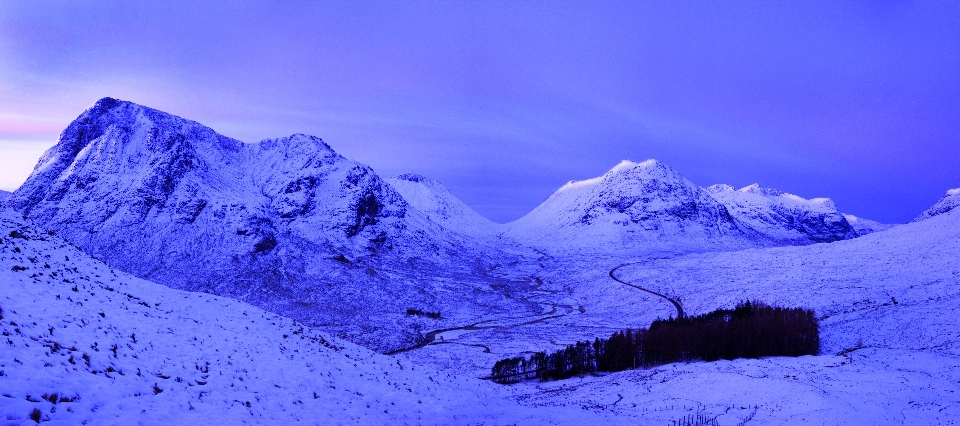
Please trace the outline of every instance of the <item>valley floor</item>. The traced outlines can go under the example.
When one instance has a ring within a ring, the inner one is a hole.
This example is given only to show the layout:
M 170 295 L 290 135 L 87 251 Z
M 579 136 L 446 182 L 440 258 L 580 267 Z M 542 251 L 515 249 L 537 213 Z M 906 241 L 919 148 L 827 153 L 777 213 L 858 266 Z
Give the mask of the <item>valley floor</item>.
M 849 241 L 820 245 L 712 253 L 646 255 L 633 258 L 597 257 L 553 259 L 554 267 L 545 269 L 540 299 L 545 314 L 556 309 L 564 315 L 538 323 L 448 334 L 443 342 L 401 355 L 407 360 L 483 377 L 496 360 L 541 350 L 554 350 L 579 340 L 607 337 L 617 329 L 646 327 L 654 318 L 675 315 L 672 305 L 662 299 L 619 284 L 609 278 L 608 270 L 628 261 L 633 263 L 617 271 L 617 276 L 681 301 L 688 314 L 699 314 L 747 300 L 758 300 L 780 306 L 815 308 L 821 325 L 822 355 L 810 357 L 687 363 L 545 383 L 527 382 L 503 387 L 525 404 L 556 407 L 573 406 L 596 412 L 609 412 L 641 424 L 669 424 L 687 414 L 715 415 L 719 424 L 735 425 L 748 418 L 755 424 L 955 424 L 960 402 L 960 290 L 960 211 Z

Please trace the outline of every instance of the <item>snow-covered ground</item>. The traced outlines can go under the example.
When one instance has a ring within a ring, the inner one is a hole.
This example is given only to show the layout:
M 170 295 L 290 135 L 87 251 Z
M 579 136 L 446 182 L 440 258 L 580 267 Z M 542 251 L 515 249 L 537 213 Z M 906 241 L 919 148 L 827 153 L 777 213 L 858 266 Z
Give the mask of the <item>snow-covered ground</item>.
M 50 424 L 288 424 L 292 422 L 323 424 L 590 424 L 611 416 L 562 407 L 547 410 L 526 406 L 506 397 L 503 387 L 372 352 L 297 322 L 227 298 L 175 290 L 124 274 L 92 259 L 54 235 L 39 231 L 8 210 L 0 212 L 0 331 L 0 424 L 34 424 L 31 414 Z
M 476 379 L 495 359 L 529 350 L 548 349 L 580 339 L 603 336 L 622 326 L 638 326 L 673 313 L 667 303 L 611 281 L 605 272 L 626 260 L 612 257 L 598 259 L 544 258 L 542 275 L 531 279 L 538 289 L 525 296 L 541 303 L 540 316 L 522 313 L 480 325 L 506 327 L 448 333 L 442 342 L 391 357 L 377 354 L 298 323 L 230 299 L 174 290 L 129 276 L 93 260 L 55 236 L 39 231 L 8 210 L 0 221 L 0 275 L 3 340 L 0 351 L 0 419 L 7 424 L 32 423 L 31 413 L 66 424 L 195 423 L 214 421 L 258 424 L 296 421 L 321 424 L 668 424 L 691 412 L 713 416 L 724 426 L 747 420 L 757 424 L 951 424 L 960 412 L 960 325 L 953 313 L 960 307 L 960 264 L 952 254 L 960 250 L 960 210 L 854 240 L 810 246 L 682 255 L 661 254 L 620 269 L 620 277 L 680 297 L 689 313 L 698 313 L 747 298 L 816 309 L 821 317 L 824 352 L 822 356 L 680 364 L 561 381 L 500 386 Z
M 820 356 L 680 364 L 563 381 L 507 386 L 524 402 L 548 406 L 579 406 L 637 419 L 637 423 L 667 424 L 684 413 L 719 415 L 720 424 L 737 424 L 756 408 L 753 420 L 758 424 L 953 424 L 960 411 L 960 334 L 960 254 L 960 209 L 852 240 L 806 246 L 691 254 L 661 253 L 640 258 L 550 258 L 537 299 L 546 307 L 555 305 L 564 316 L 533 324 L 481 330 L 449 337 L 441 343 L 403 354 L 407 359 L 480 376 L 498 359 L 539 350 L 553 350 L 575 341 L 607 336 L 618 328 L 646 326 L 652 319 L 676 314 L 667 302 L 614 282 L 606 273 L 621 263 L 631 263 L 617 271 L 618 277 L 681 300 L 688 314 L 699 314 L 746 299 L 815 309 L 821 323 L 822 352 Z

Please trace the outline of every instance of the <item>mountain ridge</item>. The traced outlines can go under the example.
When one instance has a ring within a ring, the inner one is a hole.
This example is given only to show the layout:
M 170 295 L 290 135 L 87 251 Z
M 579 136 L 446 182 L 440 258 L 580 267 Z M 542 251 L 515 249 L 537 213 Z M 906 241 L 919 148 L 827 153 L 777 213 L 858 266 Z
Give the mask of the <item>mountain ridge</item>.
M 346 336 L 378 348 L 405 346 L 417 339 L 420 320 L 404 316 L 405 309 L 413 307 L 457 313 L 465 305 L 501 303 L 505 309 L 516 308 L 486 281 L 510 281 L 498 278 L 474 278 L 504 255 L 494 247 L 480 249 L 466 237 L 449 231 L 414 209 L 369 167 L 342 157 L 319 138 L 300 134 L 248 144 L 221 135 L 201 124 L 128 102 L 105 98 L 79 116 L 62 134 L 59 143 L 45 153 L 31 177 L 11 196 L 11 206 L 111 266 L 174 288 L 207 292 L 234 298 L 313 324 L 325 324 Z M 476 299 L 462 300 L 431 291 L 437 284 L 408 279 L 416 270 L 427 276 L 448 277 L 445 282 L 463 292 L 481 291 Z
M 859 235 L 838 210 L 833 201 L 828 198 L 820 198 L 806 199 L 780 190 L 762 187 L 757 183 L 735 190 L 730 185 L 718 184 L 706 188 L 707 192 L 726 207 L 738 220 L 760 233 L 768 236 L 776 241 L 778 245 L 797 245 L 830 242 L 854 238 Z
M 923 212 L 910 222 L 916 222 L 929 219 L 936 216 L 948 213 L 960 206 L 960 188 L 955 188 L 949 190 L 932 206 Z

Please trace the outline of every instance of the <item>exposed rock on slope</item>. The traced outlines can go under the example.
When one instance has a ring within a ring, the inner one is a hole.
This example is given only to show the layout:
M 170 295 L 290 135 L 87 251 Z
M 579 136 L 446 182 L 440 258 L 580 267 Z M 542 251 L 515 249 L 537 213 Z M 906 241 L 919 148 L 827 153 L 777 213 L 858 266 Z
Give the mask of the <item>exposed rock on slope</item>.
M 956 188 L 947 191 L 945 195 L 935 204 L 915 218 L 912 222 L 916 222 L 928 219 L 932 217 L 944 214 L 954 210 L 958 207 L 960 207 L 960 188 Z
M 111 266 L 175 288 L 213 293 L 243 300 L 272 311 L 317 324 L 325 324 L 370 344 L 387 348 L 410 343 L 417 335 L 403 314 L 409 306 L 450 312 L 470 304 L 500 302 L 487 283 L 472 283 L 461 275 L 475 276 L 473 268 L 484 268 L 470 245 L 410 207 L 397 192 L 368 167 L 343 158 L 317 137 L 298 135 L 249 144 L 225 137 L 197 123 L 135 104 L 105 97 L 75 120 L 62 134 L 59 143 L 44 154 L 32 175 L 10 200 L 11 206 Z M 442 299 L 433 289 L 437 284 L 406 277 L 419 270 L 422 276 L 448 277 L 443 285 L 456 285 L 459 293 L 481 292 L 469 300 Z M 456 257 L 458 267 L 446 267 Z
M 614 251 L 623 250 L 703 250 L 744 247 L 758 244 L 763 238 L 742 228 L 722 205 L 701 188 L 683 177 L 667 166 L 654 160 L 648 160 L 641 163 L 624 161 L 602 176 L 584 181 L 570 181 L 529 214 L 507 225 L 508 235 L 543 246 L 561 250 L 577 250 L 584 249 Z
M 801 197 L 774 189 L 763 188 L 755 184 L 736 190 L 732 186 L 720 184 L 708 187 L 707 191 L 727 208 L 729 212 L 741 222 L 773 240 L 779 245 L 793 245 L 828 242 L 855 238 L 858 234 L 837 209 L 832 201 L 826 198 L 805 199 Z

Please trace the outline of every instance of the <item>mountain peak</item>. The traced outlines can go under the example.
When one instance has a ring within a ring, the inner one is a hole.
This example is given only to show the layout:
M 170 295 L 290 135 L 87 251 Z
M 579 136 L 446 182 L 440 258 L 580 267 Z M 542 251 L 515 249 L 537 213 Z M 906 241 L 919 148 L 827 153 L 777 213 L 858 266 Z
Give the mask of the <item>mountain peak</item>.
M 613 174 L 636 169 L 647 170 L 667 168 L 667 166 L 654 159 L 648 159 L 642 162 L 636 162 L 628 160 L 622 160 L 606 174 Z
M 96 102 L 89 110 L 95 110 L 99 111 L 111 109 L 119 103 L 123 103 L 126 102 L 114 98 L 108 97 L 103 97 Z
M 738 191 L 740 192 L 756 194 L 760 195 L 778 197 L 787 194 L 782 191 L 776 189 L 770 188 L 765 188 L 761 187 L 757 182 L 739 189 Z
M 439 182 L 416 173 L 405 173 L 386 180 L 402 197 L 406 201 L 416 209 L 424 214 L 431 220 L 452 231 L 477 236 L 488 236 L 494 234 L 497 230 L 498 225 L 477 213 L 451 193 Z
M 603 175 L 595 178 L 567 183 L 533 211 L 508 225 L 511 234 L 517 237 L 559 247 L 575 248 L 621 246 L 647 250 L 672 249 L 704 249 L 708 247 L 732 246 L 741 247 L 750 244 L 723 206 L 704 190 L 683 177 L 668 166 L 655 160 L 647 160 L 643 162 L 622 161 Z
M 713 194 L 721 193 L 726 192 L 733 192 L 736 190 L 733 186 L 726 184 L 715 184 L 708 187 L 704 188 L 708 193 Z
M 405 181 L 420 183 L 426 182 L 430 182 L 433 180 L 416 173 L 405 173 L 394 177 L 394 179 Z
M 610 183 L 616 181 L 627 181 L 640 180 L 652 177 L 657 177 L 662 178 L 673 174 L 675 179 L 682 179 L 679 175 L 666 165 L 653 159 L 649 159 L 639 163 L 628 160 L 623 160 L 601 176 L 578 181 L 574 180 L 570 181 L 558 190 L 558 192 L 588 186 L 595 186 L 604 182 Z

